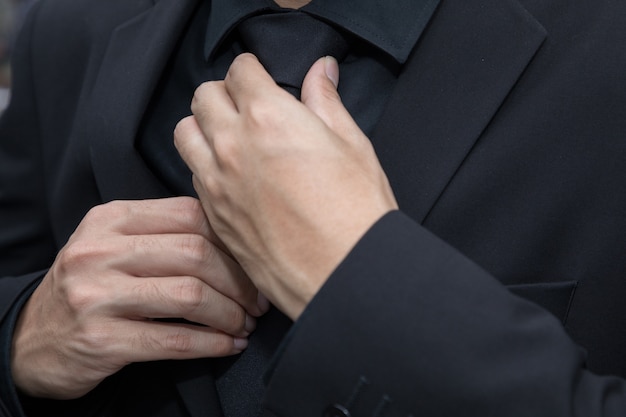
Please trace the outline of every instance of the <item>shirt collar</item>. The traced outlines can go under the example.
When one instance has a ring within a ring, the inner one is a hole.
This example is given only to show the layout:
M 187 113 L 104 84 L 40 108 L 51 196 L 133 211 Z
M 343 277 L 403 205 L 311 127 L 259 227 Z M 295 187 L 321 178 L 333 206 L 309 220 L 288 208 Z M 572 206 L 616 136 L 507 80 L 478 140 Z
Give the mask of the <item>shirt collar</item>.
M 394 58 L 398 63 L 404 63 L 432 16 L 440 0 L 396 0 L 390 3 L 378 0 L 314 0 L 300 10 L 336 24 L 382 50 Z M 205 45 L 205 57 L 210 57 L 221 42 L 236 25 L 248 16 L 270 10 L 281 10 L 272 0 L 212 0 Z

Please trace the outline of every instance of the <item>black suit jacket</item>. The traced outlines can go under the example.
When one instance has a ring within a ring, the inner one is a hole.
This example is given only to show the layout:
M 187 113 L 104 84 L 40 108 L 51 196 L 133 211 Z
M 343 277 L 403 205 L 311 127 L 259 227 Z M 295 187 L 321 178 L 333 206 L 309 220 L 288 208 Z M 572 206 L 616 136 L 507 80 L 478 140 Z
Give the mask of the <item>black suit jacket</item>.
M 626 4 L 607 0 L 443 0 L 410 58 L 372 139 L 403 211 L 386 215 L 366 234 L 317 295 L 286 342 L 269 379 L 264 413 L 277 416 L 343 415 L 364 416 L 623 416 L 626 412 L 626 238 L 624 159 L 626 155 Z M 15 59 L 14 99 L 0 122 L 0 277 L 0 318 L 42 273 L 90 207 L 111 200 L 171 196 L 133 148 L 134 137 L 160 74 L 196 2 L 191 0 L 40 1 L 26 24 Z M 142 363 L 128 367 L 79 401 L 45 404 L 47 415 L 221 416 L 209 361 Z

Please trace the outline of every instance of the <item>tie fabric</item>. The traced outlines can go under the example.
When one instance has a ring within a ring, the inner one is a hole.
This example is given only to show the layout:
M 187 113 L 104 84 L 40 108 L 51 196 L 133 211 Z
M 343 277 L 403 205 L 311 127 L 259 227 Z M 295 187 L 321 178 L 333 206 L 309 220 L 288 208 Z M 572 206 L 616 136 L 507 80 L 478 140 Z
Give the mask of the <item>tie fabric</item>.
M 299 99 L 302 82 L 311 65 L 320 57 L 331 55 L 341 62 L 348 52 L 349 42 L 346 35 L 321 20 L 301 11 L 294 11 L 257 15 L 243 21 L 238 27 L 240 38 L 247 50 L 257 56 L 260 62 L 280 86 Z
M 347 54 L 350 45 L 347 37 L 326 23 L 300 11 L 289 11 L 254 16 L 240 23 L 237 28 L 239 37 L 246 51 L 255 54 L 261 63 L 279 85 L 299 99 L 302 82 L 311 65 L 320 57 L 331 55 L 341 62 Z M 261 400 L 264 392 L 263 375 L 271 367 L 270 362 L 291 326 L 291 321 L 277 309 L 273 308 L 267 314 L 259 319 L 257 330 L 251 334 L 248 348 L 239 356 L 219 359 L 213 363 L 216 376 L 216 386 L 220 396 L 224 415 L 228 417 L 258 417 L 260 410 Z

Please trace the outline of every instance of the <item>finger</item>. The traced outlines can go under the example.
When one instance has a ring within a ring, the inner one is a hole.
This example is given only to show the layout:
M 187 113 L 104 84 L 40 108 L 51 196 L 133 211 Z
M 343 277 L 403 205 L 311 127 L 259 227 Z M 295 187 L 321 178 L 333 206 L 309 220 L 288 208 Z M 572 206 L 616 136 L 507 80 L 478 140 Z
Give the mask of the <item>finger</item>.
M 254 110 L 259 104 L 259 100 L 265 100 L 269 98 L 273 98 L 277 95 L 282 95 L 292 100 L 296 100 L 288 93 L 279 87 L 255 56 L 249 53 L 244 53 L 235 58 L 229 70 L 225 79 L 225 87 L 240 113 Z
M 228 130 L 233 123 L 238 113 L 237 107 L 228 92 L 224 81 L 213 81 L 203 83 L 195 90 L 191 105 L 191 110 L 201 129 L 206 135 L 206 139 L 211 140 L 210 136 L 206 133 L 212 131 Z
M 119 271 L 123 274 L 138 277 L 156 277 L 189 276 L 194 277 L 240 305 L 251 315 L 258 316 L 263 313 L 257 302 L 257 289 L 237 262 L 230 256 L 201 236 L 192 234 L 180 235 L 148 235 L 113 238 L 102 241 L 98 246 L 103 258 L 109 259 L 107 267 Z
M 142 362 L 172 359 L 178 360 L 211 357 L 221 357 L 237 354 L 244 350 L 248 344 L 247 339 L 229 335 L 212 328 L 178 323 L 169 323 L 154 321 L 134 321 L 130 320 L 124 322 L 116 328 L 116 333 L 124 337 L 111 341 L 111 345 L 107 350 L 113 355 L 124 358 L 126 363 Z
M 211 167 L 215 166 L 215 160 L 211 142 L 199 125 L 195 116 L 190 116 L 181 120 L 177 125 L 174 132 L 174 144 L 181 157 L 193 173 L 200 176 L 205 177 L 205 173 L 211 172 Z M 205 120 L 205 129 L 210 134 L 210 121 Z
M 136 235 L 182 233 L 190 233 L 199 234 L 212 241 L 219 241 L 209 224 L 198 200 L 190 197 L 176 197 L 160 199 L 127 201 L 114 201 L 92 208 L 82 221 L 73 237 L 74 241 L 86 235 L 91 237 L 114 234 L 129 235 Z
M 319 117 L 336 133 L 345 139 L 349 139 L 362 136 L 360 129 L 342 103 L 339 95 L 337 91 L 337 87 L 339 80 L 339 70 L 337 62 L 333 57 L 323 57 L 314 63 L 308 72 L 303 82 L 302 91 L 301 95 L 303 104 L 311 110 Z
M 115 314 L 121 317 L 147 319 L 161 319 L 180 318 L 217 329 L 233 336 L 244 337 L 248 335 L 255 329 L 256 320 L 250 315 L 237 303 L 194 277 L 171 277 L 169 278 L 147 278 L 130 280 L 129 285 L 130 290 L 119 296 L 115 301 Z

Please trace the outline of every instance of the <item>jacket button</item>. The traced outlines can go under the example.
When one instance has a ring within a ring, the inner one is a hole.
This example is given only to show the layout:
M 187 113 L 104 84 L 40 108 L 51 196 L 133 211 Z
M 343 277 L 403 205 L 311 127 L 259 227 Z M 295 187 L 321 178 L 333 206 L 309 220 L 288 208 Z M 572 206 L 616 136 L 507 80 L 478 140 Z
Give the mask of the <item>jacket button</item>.
M 351 413 L 344 407 L 340 405 L 336 404 L 328 407 L 324 412 L 324 413 L 323 417 L 351 417 Z

